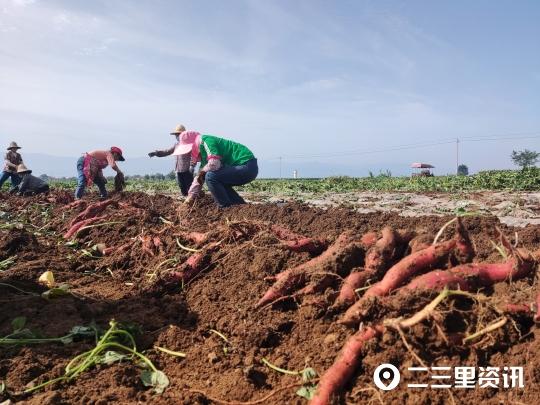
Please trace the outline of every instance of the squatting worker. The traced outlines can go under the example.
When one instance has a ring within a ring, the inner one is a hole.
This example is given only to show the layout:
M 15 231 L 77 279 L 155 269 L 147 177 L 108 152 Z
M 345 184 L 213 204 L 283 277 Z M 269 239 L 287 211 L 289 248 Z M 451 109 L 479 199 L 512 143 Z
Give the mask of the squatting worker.
M 190 187 L 193 181 L 193 175 L 195 164 L 192 164 L 191 159 L 191 153 L 190 152 L 180 155 L 176 155 L 176 159 L 175 170 L 177 183 L 183 196 L 187 196 Z M 183 125 L 178 125 L 170 134 L 176 136 L 176 143 L 170 148 L 162 150 L 158 150 L 148 153 L 148 156 L 152 157 L 156 156 L 161 157 L 172 155 L 175 151 L 176 147 L 179 143 L 180 134 L 186 130 Z
M 22 163 L 18 166 L 17 173 L 22 179 L 18 185 L 11 188 L 9 192 L 13 194 L 16 193 L 23 196 L 29 196 L 44 193 L 48 193 L 50 189 L 48 184 L 43 180 L 37 177 L 32 175 L 32 170 L 30 170 Z
M 75 193 L 75 198 L 80 199 L 84 195 L 85 189 L 95 183 L 99 190 L 101 198 L 107 198 L 108 194 L 106 188 L 106 180 L 103 174 L 103 169 L 110 165 L 112 169 L 120 175 L 123 174 L 115 162 L 125 160 L 120 148 L 114 146 L 107 150 L 95 150 L 84 154 L 77 160 L 77 187 Z
M 252 152 L 244 145 L 225 139 L 210 135 L 203 135 L 194 131 L 186 131 L 181 134 L 179 143 L 175 150 L 174 155 L 180 155 L 191 152 L 193 162 L 201 162 L 201 167 L 196 179 L 191 186 L 185 203 L 192 203 L 198 196 L 205 180 L 209 190 L 219 207 L 225 207 L 238 204 L 244 204 L 245 202 L 232 187 L 246 184 L 257 178 L 258 170 L 257 160 Z
M 0 189 L 8 178 L 10 179 L 12 189 L 20 183 L 20 177 L 17 173 L 17 168 L 23 161 L 21 155 L 17 151 L 22 148 L 18 146 L 16 142 L 11 142 L 6 150 L 9 151 L 5 154 L 4 163 L 4 167 L 2 173 L 0 177 Z

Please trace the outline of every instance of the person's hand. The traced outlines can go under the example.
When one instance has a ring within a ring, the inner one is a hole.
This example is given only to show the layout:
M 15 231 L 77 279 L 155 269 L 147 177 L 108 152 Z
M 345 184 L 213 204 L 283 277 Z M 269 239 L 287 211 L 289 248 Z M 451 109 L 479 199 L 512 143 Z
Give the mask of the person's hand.
M 206 172 L 201 170 L 197 175 L 196 181 L 202 186 L 204 182 L 206 174 Z
M 158 155 L 157 154 L 155 151 L 153 152 L 148 153 L 148 155 L 150 158 Z
M 195 200 L 195 198 L 191 195 L 190 195 L 184 200 L 184 204 L 189 205 L 193 205 L 193 204 Z

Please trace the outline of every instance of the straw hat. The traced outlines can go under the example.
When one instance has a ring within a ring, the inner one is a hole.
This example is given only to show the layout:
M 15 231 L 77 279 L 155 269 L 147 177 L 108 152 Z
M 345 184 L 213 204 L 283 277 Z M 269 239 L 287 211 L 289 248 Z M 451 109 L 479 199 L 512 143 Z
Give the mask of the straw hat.
M 16 149 L 20 149 L 22 148 L 18 146 L 16 142 L 12 141 L 9 145 L 7 149 L 7 150 Z
M 175 129 L 169 134 L 173 135 L 177 135 L 180 134 L 185 131 L 186 131 L 185 127 L 182 125 L 180 124 L 175 127 Z
M 28 174 L 32 173 L 32 170 L 30 170 L 23 164 L 25 163 L 22 163 L 17 166 L 17 174 Z

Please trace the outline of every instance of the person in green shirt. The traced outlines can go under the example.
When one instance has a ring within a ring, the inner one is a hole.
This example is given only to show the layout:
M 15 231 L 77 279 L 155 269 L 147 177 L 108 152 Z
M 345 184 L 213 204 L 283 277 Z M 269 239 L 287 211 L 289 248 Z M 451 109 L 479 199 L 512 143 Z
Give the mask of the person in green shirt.
M 194 131 L 186 131 L 181 134 L 180 139 L 173 154 L 180 155 L 191 152 L 192 162 L 201 162 L 201 168 L 188 193 L 186 203 L 192 203 L 198 196 L 205 181 L 215 201 L 221 208 L 245 203 L 242 197 L 232 187 L 246 184 L 254 180 L 258 174 L 258 167 L 257 160 L 252 152 L 245 146 L 236 142 L 211 135 L 203 135 Z

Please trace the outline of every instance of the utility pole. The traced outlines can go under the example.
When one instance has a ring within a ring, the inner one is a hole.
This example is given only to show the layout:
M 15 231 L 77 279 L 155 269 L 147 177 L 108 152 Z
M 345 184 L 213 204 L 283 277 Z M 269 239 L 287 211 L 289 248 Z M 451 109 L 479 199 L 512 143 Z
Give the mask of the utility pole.
M 458 170 L 459 166 L 459 138 L 456 138 L 456 175 L 459 174 Z
M 279 160 L 279 178 L 281 181 L 282 177 L 282 158 L 280 155 Z

